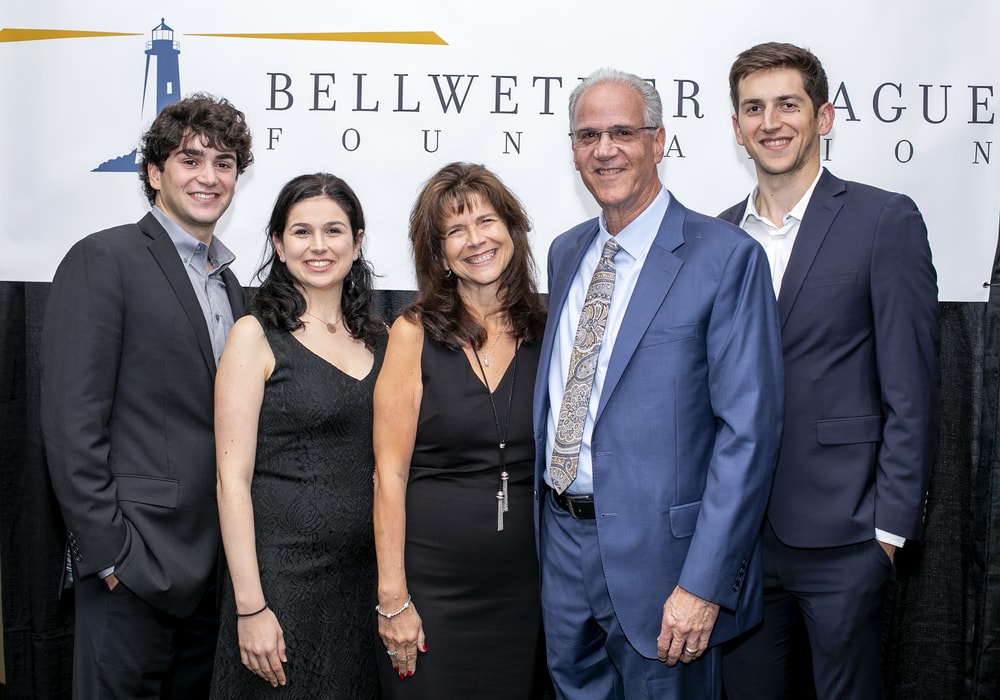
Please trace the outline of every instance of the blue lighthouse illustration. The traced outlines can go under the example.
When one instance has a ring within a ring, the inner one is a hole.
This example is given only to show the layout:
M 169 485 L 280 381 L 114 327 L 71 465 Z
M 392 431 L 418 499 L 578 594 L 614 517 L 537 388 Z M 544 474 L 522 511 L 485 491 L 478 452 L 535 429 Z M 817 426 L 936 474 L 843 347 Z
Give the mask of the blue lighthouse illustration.
M 161 24 L 152 30 L 152 40 L 146 43 L 146 66 L 143 96 L 143 106 L 145 110 L 147 92 L 150 80 L 151 64 L 156 86 L 156 115 L 165 107 L 180 100 L 179 45 L 174 39 L 174 31 L 161 19 Z
M 146 62 L 142 99 L 141 115 L 143 124 L 149 124 L 163 108 L 180 101 L 179 43 L 175 41 L 173 29 L 165 24 L 165 19 L 161 18 L 160 24 L 152 29 L 151 40 L 147 41 L 145 50 Z M 107 161 L 92 170 L 94 172 L 124 172 L 135 173 L 137 168 L 137 149 L 130 153 Z M 151 98 L 151 89 L 155 89 L 155 103 Z

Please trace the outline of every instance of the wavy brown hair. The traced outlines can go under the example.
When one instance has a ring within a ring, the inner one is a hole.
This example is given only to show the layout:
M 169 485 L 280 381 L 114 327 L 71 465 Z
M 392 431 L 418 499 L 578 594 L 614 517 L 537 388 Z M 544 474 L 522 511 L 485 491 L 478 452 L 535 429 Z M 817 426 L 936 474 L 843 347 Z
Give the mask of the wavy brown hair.
M 486 341 L 486 330 L 468 311 L 457 290 L 457 279 L 448 273 L 444 251 L 444 222 L 450 216 L 463 213 L 476 196 L 492 206 L 509 231 L 513 244 L 512 259 L 500 276 L 497 297 L 510 324 L 512 335 L 519 341 L 531 341 L 540 337 L 544 326 L 544 308 L 538 294 L 534 276 L 534 263 L 527 235 L 531 224 L 521 202 L 493 173 L 481 165 L 457 162 L 445 166 L 426 182 L 411 212 L 409 236 L 413 251 L 418 289 L 414 302 L 402 311 L 406 318 L 423 326 L 425 333 L 435 341 L 453 349 L 458 349 L 465 343 L 478 350 Z

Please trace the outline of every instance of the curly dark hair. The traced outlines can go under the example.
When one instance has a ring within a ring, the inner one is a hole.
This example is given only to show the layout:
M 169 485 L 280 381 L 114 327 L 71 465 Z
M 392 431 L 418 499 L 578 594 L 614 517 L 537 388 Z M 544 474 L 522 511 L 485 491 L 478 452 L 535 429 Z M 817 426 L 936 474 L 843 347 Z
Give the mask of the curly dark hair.
M 739 83 L 746 76 L 760 71 L 784 68 L 790 68 L 800 72 L 804 88 L 812 103 L 813 110 L 818 112 L 819 108 L 828 101 L 829 90 L 827 76 L 820 60 L 808 50 L 789 43 L 769 42 L 756 45 L 740 53 L 732 64 L 729 76 L 730 95 L 735 114 L 739 112 Z
M 414 302 L 402 311 L 410 321 L 420 322 L 430 339 L 456 350 L 465 344 L 479 350 L 487 340 L 486 330 L 469 312 L 457 291 L 457 279 L 448 275 L 443 243 L 445 219 L 454 214 L 462 214 L 473 197 L 480 197 L 491 205 L 505 224 L 512 238 L 513 250 L 511 261 L 500 276 L 497 296 L 511 325 L 511 332 L 518 341 L 531 341 L 540 337 L 544 327 L 544 310 L 534 278 L 534 263 L 527 235 L 531 225 L 522 204 L 497 176 L 481 165 L 457 162 L 445 166 L 426 182 L 411 212 L 409 236 L 413 251 L 418 289 Z
M 166 160 L 172 152 L 193 137 L 200 137 L 208 147 L 218 150 L 235 152 L 237 177 L 253 162 L 252 147 L 252 138 L 243 114 L 224 98 L 217 99 L 209 94 L 196 93 L 162 109 L 142 138 L 139 174 L 145 195 L 151 204 L 155 203 L 156 190 L 151 187 L 148 177 L 148 166 L 152 164 L 162 171 Z
M 291 332 L 303 326 L 300 318 L 306 311 L 306 302 L 286 264 L 279 259 L 273 239 L 282 237 L 290 210 L 298 202 L 315 197 L 327 197 L 342 207 L 349 219 L 355 244 L 365 227 L 363 210 L 355 193 L 343 179 L 327 173 L 304 174 L 294 178 L 284 185 L 277 197 L 266 229 L 267 239 L 264 262 L 255 274 L 255 279 L 262 282 L 251 298 L 249 309 L 267 327 Z M 354 261 L 342 285 L 341 301 L 344 325 L 352 337 L 362 340 L 369 349 L 374 349 L 375 340 L 386 333 L 386 323 L 376 314 L 374 304 L 374 273 L 372 265 L 359 250 L 359 257 Z

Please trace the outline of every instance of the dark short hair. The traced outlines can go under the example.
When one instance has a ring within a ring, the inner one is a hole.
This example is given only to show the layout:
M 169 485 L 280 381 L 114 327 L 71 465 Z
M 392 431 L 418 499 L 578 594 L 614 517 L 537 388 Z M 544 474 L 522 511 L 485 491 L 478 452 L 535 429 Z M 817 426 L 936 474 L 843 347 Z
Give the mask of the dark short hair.
M 829 100 L 829 92 L 827 76 L 820 60 L 808 50 L 788 43 L 770 42 L 756 45 L 740 53 L 731 67 L 729 78 L 730 93 L 735 114 L 739 112 L 739 83 L 745 77 L 758 71 L 786 68 L 798 70 L 801 75 L 804 88 L 810 99 L 814 110 L 818 112 L 819 108 Z
M 476 196 L 492 206 L 509 231 L 513 244 L 512 258 L 499 280 L 498 299 L 511 324 L 513 335 L 520 340 L 533 340 L 540 335 L 544 314 L 534 278 L 534 263 L 527 235 L 531 224 L 522 204 L 497 176 L 482 165 L 456 162 L 444 166 L 425 183 L 411 212 L 409 237 L 413 251 L 418 291 L 414 303 L 403 311 L 407 318 L 418 320 L 432 339 L 456 350 L 464 343 L 478 349 L 486 340 L 485 330 L 467 311 L 457 291 L 457 279 L 448 273 L 444 251 L 445 221 L 450 215 L 463 213 Z
M 157 116 L 142 138 L 139 174 L 145 195 L 151 204 L 155 202 L 156 191 L 151 186 L 148 179 L 148 165 L 152 164 L 161 170 L 170 154 L 192 136 L 200 137 L 209 147 L 219 150 L 234 151 L 236 155 L 236 171 L 239 176 L 253 162 L 252 147 L 252 138 L 243 114 L 224 98 L 217 99 L 209 94 L 197 93 L 164 108 Z
M 305 300 L 286 264 L 278 257 L 274 242 L 275 237 L 280 239 L 286 227 L 290 211 L 296 203 L 316 197 L 326 197 L 337 203 L 347 215 L 351 228 L 352 240 L 356 243 L 365 226 L 364 214 L 359 199 L 351 188 L 343 179 L 327 173 L 317 173 L 297 176 L 284 185 L 277 197 L 266 229 L 265 260 L 254 277 L 262 283 L 252 297 L 250 309 L 266 327 L 289 331 L 303 326 L 300 318 L 306 310 Z M 374 311 L 374 270 L 361 250 L 343 283 L 341 298 L 344 325 L 352 336 L 363 340 L 370 349 L 374 348 L 374 339 L 386 332 L 385 322 Z

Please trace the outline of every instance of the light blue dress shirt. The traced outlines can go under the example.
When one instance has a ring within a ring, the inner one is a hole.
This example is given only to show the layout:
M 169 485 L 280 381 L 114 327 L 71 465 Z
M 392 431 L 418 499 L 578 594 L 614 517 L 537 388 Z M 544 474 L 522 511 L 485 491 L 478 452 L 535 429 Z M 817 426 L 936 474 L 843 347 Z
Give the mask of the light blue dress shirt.
M 594 423 L 604 381 L 615 341 L 648 251 L 659 230 L 660 225 L 669 205 L 670 197 L 666 189 L 662 189 L 651 204 L 634 220 L 614 237 L 622 249 L 615 255 L 616 279 L 587 415 L 584 426 L 576 480 L 569 486 L 568 493 L 578 495 L 588 495 L 593 493 L 591 442 Z M 589 245 L 571 284 L 567 298 L 560 312 L 557 330 L 554 339 L 548 377 L 550 406 L 547 418 L 546 445 L 546 464 L 550 463 L 559 412 L 563 397 L 574 340 L 587 290 L 605 244 L 610 238 L 603 213 L 599 219 L 599 231 Z M 551 480 L 547 468 L 544 481 L 551 487 Z
M 210 335 L 216 364 L 221 356 L 228 334 L 235 322 L 226 287 L 221 274 L 235 259 L 235 255 L 214 235 L 209 246 L 206 245 L 187 232 L 154 205 L 152 214 L 164 228 L 174 244 L 183 263 L 204 315 Z

